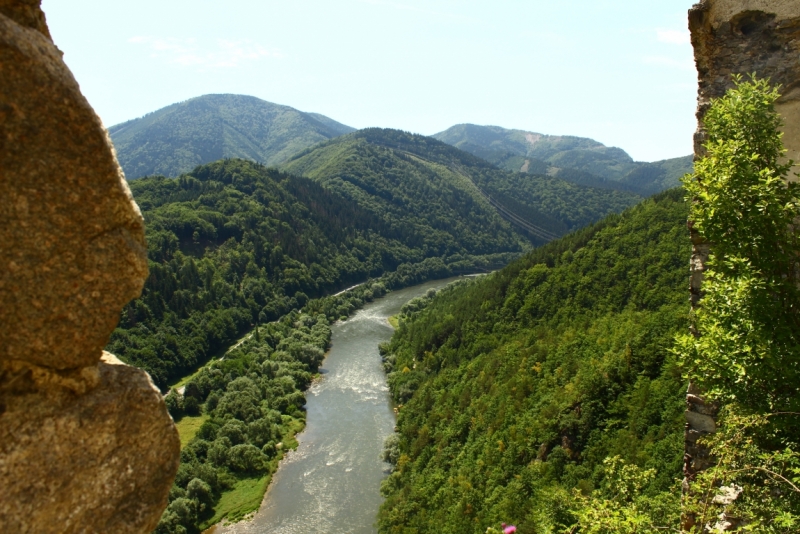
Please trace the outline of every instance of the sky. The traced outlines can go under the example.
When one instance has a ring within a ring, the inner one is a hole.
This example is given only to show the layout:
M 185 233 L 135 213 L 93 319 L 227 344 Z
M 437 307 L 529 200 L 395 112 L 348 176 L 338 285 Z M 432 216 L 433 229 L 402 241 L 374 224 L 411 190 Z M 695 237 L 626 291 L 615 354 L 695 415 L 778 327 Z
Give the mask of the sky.
M 494 125 L 548 134 L 589 137 L 627 151 L 637 161 L 652 161 L 691 154 L 697 79 L 687 27 L 687 12 L 693 0 L 225 0 L 42 0 L 42 5 L 53 37 L 86 96 L 107 127 L 178 102 L 209 93 L 245 94 L 310 112 L 316 112 L 356 128 L 378 126 L 431 135 L 459 123 Z

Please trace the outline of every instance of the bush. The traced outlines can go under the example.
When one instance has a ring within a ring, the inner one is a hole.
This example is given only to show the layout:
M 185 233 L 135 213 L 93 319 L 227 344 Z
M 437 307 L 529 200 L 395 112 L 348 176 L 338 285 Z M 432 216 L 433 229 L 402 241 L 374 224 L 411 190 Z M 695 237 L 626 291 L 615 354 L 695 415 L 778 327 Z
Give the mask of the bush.
M 214 498 L 212 490 L 209 484 L 198 478 L 193 478 L 187 486 L 187 498 L 197 503 L 197 508 L 198 514 L 201 514 L 212 509 L 214 502 Z
M 183 397 L 173 388 L 164 399 L 168 410 L 173 419 L 177 420 L 181 418 L 184 414 Z
M 260 449 L 250 444 L 240 444 L 232 447 L 228 452 L 228 465 L 234 471 L 245 473 L 250 472 L 258 472 L 263 471 L 266 467 L 267 459 Z

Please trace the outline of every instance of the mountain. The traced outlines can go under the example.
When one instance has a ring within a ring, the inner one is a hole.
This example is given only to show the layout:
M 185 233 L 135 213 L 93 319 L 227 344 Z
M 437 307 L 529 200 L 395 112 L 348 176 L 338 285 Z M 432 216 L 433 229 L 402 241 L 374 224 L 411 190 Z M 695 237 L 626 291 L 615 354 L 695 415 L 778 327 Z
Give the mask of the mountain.
M 481 126 L 469 124 L 458 124 L 432 137 L 478 156 L 502 168 L 510 171 L 552 175 L 578 184 L 631 191 L 647 195 L 678 186 L 680 177 L 692 171 L 692 156 L 687 156 L 650 163 L 636 162 L 621 148 L 609 147 L 591 139 L 569 136 L 555 136 L 494 126 Z
M 432 220 L 415 212 L 400 219 L 382 216 L 361 199 L 350 199 L 307 178 L 289 175 L 247 160 L 224 160 L 198 167 L 179 178 L 147 177 L 131 182 L 131 190 L 145 217 L 150 273 L 141 297 L 124 307 L 118 328 L 114 332 L 107 348 L 122 359 L 147 370 L 160 387 L 180 377 L 232 343 L 254 324 L 273 321 L 310 300 L 387 273 L 398 272 L 390 285 L 398 286 L 480 268 L 494 269 L 505 264 L 523 250 L 523 239 L 487 204 L 473 205 L 456 190 L 438 207 L 445 215 Z
M 441 254 L 450 254 L 459 247 L 465 247 L 477 253 L 488 250 L 488 242 L 499 246 L 514 238 L 502 223 L 501 217 L 510 223 L 519 235 L 536 244 L 544 243 L 638 202 L 642 198 L 634 193 L 580 186 L 554 177 L 523 174 L 504 171 L 479 158 L 429 137 L 394 130 L 373 128 L 362 130 L 336 138 L 298 154 L 281 167 L 285 171 L 311 178 L 343 197 L 351 199 L 393 227 L 401 228 L 415 236 L 414 241 L 439 250 Z
M 386 499 L 379 514 L 380 533 L 404 531 L 481 534 L 503 522 L 516 525 L 519 532 L 567 532 L 576 519 L 573 513 L 594 490 L 619 497 L 620 487 L 637 482 L 637 505 L 665 525 L 676 524 L 680 493 L 674 489 L 682 468 L 685 384 L 671 351 L 675 335 L 687 325 L 685 260 L 691 247 L 685 228 L 688 208 L 678 188 L 660 194 L 622 213 L 537 249 L 496 273 L 444 290 L 430 300 L 410 303 L 401 313 L 399 327 L 390 343 L 381 347 L 391 392 L 399 407 L 397 433 L 387 440 L 385 455 L 395 466 L 381 488 Z
M 392 130 L 373 129 L 351 133 L 308 149 L 285 164 L 285 173 L 248 160 L 228 159 L 200 166 L 176 179 L 154 176 L 131 181 L 131 190 L 145 217 L 151 274 L 141 297 L 127 306 L 107 348 L 127 361 L 146 369 L 160 386 L 184 374 L 238 338 L 252 323 L 273 321 L 306 302 L 367 279 L 396 271 L 413 280 L 473 269 L 478 265 L 500 267 L 535 243 L 543 243 L 639 201 L 640 197 L 628 193 L 583 187 L 559 179 L 505 172 L 478 158 L 433 139 Z
M 679 186 L 681 176 L 693 172 L 693 155 L 647 163 L 642 163 L 619 181 L 630 186 L 637 190 L 646 193 L 653 193 Z
M 227 94 L 201 96 L 168 106 L 137 119 L 113 126 L 109 130 L 120 164 L 129 180 L 149 175 L 177 176 L 199 165 L 225 158 L 244 158 L 270 165 L 281 163 L 297 152 L 315 144 L 352 131 L 352 128 L 319 114 L 302 112 L 290 107 L 270 103 L 251 96 Z

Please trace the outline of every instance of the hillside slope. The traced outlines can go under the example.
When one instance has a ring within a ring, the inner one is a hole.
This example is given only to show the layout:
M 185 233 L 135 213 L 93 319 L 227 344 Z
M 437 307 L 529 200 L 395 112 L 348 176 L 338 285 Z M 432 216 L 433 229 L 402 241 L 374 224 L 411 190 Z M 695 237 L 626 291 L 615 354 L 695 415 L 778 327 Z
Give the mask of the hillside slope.
M 541 244 L 599 219 L 608 213 L 617 212 L 639 201 L 641 197 L 632 193 L 584 187 L 551 177 L 505 172 L 480 159 L 432 138 L 394 130 L 373 128 L 348 134 L 302 152 L 282 166 L 286 171 L 308 177 L 347 198 L 353 199 L 375 215 L 416 232 L 420 240 L 446 246 L 441 232 L 449 232 L 456 243 L 462 242 L 464 231 L 481 239 L 502 240 L 506 236 L 498 214 L 534 243 Z
M 129 180 L 149 175 L 176 176 L 197 166 L 224 158 L 244 158 L 270 165 L 281 163 L 297 152 L 322 141 L 353 131 L 350 127 L 319 114 L 302 112 L 290 107 L 270 103 L 251 96 L 226 94 L 202 96 L 168 106 L 137 119 L 113 126 L 109 130 L 120 164 Z
M 691 247 L 685 229 L 687 209 L 680 190 L 671 190 L 604 221 L 533 251 L 502 270 L 470 283 L 440 292 L 426 307 L 409 306 L 390 345 L 382 347 L 392 395 L 399 404 L 398 435 L 387 443 L 387 456 L 396 467 L 381 489 L 387 498 L 380 512 L 379 527 L 382 533 L 420 532 L 481 533 L 504 522 L 518 525 L 518 533 L 560 532 L 572 523 L 573 489 L 587 493 L 605 482 L 604 458 L 618 456 L 626 462 L 656 471 L 642 493 L 675 505 L 663 507 L 665 524 L 675 519 L 668 511 L 678 509 L 672 486 L 681 471 L 683 447 L 683 381 L 670 352 L 674 337 L 686 324 L 686 264 Z
M 476 268 L 475 256 L 482 256 L 481 266 L 495 269 L 523 251 L 512 229 L 491 211 L 447 211 L 452 219 L 433 236 L 426 236 L 427 223 L 406 216 L 407 227 L 381 217 L 309 179 L 288 175 L 245 160 L 224 160 L 199 167 L 180 178 L 149 177 L 133 181 L 130 186 L 146 220 L 150 274 L 141 297 L 127 305 L 107 348 L 128 362 L 148 370 L 159 387 L 181 376 L 230 344 L 254 324 L 273 321 L 293 309 L 301 308 L 309 298 L 320 297 L 387 272 L 399 271 L 401 277 L 411 282 Z
M 680 185 L 679 178 L 685 174 L 691 172 L 692 158 L 688 156 L 650 163 L 636 162 L 621 148 L 609 147 L 591 139 L 572 136 L 556 136 L 492 126 L 481 126 L 470 124 L 458 124 L 432 137 L 471 153 L 509 171 L 548 174 L 579 184 L 632 191 L 647 195 Z

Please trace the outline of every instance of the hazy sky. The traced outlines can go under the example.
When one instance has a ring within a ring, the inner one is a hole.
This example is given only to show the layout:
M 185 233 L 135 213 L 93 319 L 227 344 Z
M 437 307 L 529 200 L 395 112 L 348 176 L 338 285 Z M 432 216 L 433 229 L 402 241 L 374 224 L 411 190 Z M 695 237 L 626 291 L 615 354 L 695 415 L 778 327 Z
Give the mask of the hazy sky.
M 691 0 L 259 0 L 42 0 L 53 37 L 91 103 L 108 126 L 205 93 L 239 93 L 321 114 L 357 128 L 380 125 L 430 135 L 459 123 L 490 124 L 545 133 L 585 136 L 626 150 L 637 160 L 649 161 L 690 154 L 695 120 L 696 77 L 686 23 Z

